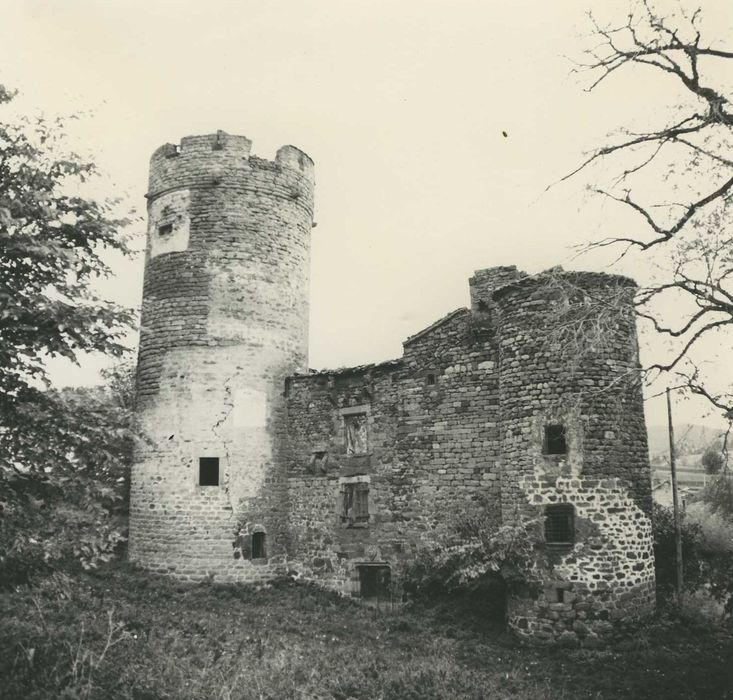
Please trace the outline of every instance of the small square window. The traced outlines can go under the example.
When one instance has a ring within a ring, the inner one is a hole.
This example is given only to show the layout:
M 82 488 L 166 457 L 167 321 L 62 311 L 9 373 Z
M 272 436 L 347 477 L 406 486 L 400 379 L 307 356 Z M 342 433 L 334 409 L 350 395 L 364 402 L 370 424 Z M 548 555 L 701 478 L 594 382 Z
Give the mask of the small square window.
M 426 384 L 429 385 L 435 385 L 436 383 L 436 375 L 433 373 L 428 373 L 426 376 Z
M 565 426 L 561 424 L 546 425 L 544 431 L 543 453 L 549 455 L 563 455 L 567 454 L 567 447 Z
M 204 486 L 219 486 L 219 457 L 199 457 L 199 485 Z
M 266 551 L 265 547 L 266 535 L 264 532 L 255 532 L 252 536 L 252 559 L 261 559 L 266 558 Z
M 170 236 L 173 232 L 173 225 L 169 223 L 170 224 L 165 224 L 158 227 L 158 235 L 161 237 L 165 237 Z
M 548 545 L 563 546 L 572 546 L 575 540 L 574 519 L 574 507 L 570 504 L 558 504 L 556 505 L 548 505 L 545 509 L 545 540 Z
M 328 472 L 329 464 L 329 456 L 327 451 L 318 450 L 313 452 L 309 463 L 308 470 L 311 474 L 325 474 Z

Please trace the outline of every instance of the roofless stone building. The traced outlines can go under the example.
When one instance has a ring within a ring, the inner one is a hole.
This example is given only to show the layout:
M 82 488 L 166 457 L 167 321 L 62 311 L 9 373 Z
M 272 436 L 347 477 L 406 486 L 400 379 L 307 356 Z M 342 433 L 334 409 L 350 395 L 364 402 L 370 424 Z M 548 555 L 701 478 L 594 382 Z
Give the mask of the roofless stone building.
M 299 149 L 285 145 L 271 162 L 251 155 L 249 139 L 220 132 L 161 146 L 150 159 L 149 218 L 137 384 L 139 418 L 147 438 L 138 447 L 132 478 L 129 557 L 150 569 L 193 580 L 213 575 L 217 581 L 264 581 L 289 571 L 347 595 L 369 598 L 388 595 L 421 547 L 449 533 L 457 515 L 480 509 L 498 525 L 536 518 L 539 592 L 514 596 L 509 602 L 509 623 L 521 634 L 544 639 L 595 639 L 613 619 L 647 614 L 654 606 L 650 479 L 632 302 L 635 283 L 617 275 L 553 271 L 530 277 L 510 266 L 480 270 L 469 280 L 471 307 L 458 309 L 405 341 L 402 358 L 374 365 L 314 372 L 307 365 L 310 237 L 313 218 L 313 161 Z

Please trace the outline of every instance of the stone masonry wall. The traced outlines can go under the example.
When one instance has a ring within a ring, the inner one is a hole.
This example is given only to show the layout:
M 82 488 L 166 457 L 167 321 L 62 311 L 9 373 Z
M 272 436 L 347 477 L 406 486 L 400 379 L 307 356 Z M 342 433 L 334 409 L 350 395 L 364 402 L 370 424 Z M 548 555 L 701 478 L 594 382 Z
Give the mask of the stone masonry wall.
M 289 516 L 291 565 L 306 579 L 316 580 L 341 593 L 350 594 L 354 587 L 354 562 L 372 563 L 399 558 L 404 541 L 388 519 L 397 408 L 396 388 L 392 380 L 393 364 L 337 374 L 320 374 L 294 377 L 289 380 L 287 389 L 289 440 L 288 479 L 290 512 Z M 361 522 L 344 521 L 342 482 L 356 476 L 368 479 L 368 520 Z M 363 415 L 366 420 L 367 449 L 364 454 L 347 455 L 343 415 Z
M 593 644 L 606 629 L 608 620 L 645 614 L 654 608 L 654 578 L 650 508 L 650 476 L 631 297 L 635 286 L 628 279 L 599 274 L 555 272 L 517 282 L 496 292 L 499 335 L 503 522 L 539 519 L 537 578 L 546 592 L 538 598 L 514 599 L 510 606 L 510 623 L 521 633 L 541 639 L 556 639 Z M 542 525 L 548 504 L 571 504 L 574 509 L 575 544 L 560 550 L 544 544 Z M 564 425 L 567 448 L 566 454 L 546 454 L 543 435 L 547 425 Z
M 147 439 L 137 451 L 132 480 L 131 504 L 130 557 L 148 567 L 192 579 L 212 574 L 223 580 L 256 580 L 270 577 L 285 564 L 287 496 L 281 451 L 285 429 L 282 390 L 285 376 L 307 367 L 309 259 L 313 198 L 313 172 L 311 159 L 291 146 L 282 147 L 273 162 L 251 157 L 248 139 L 222 133 L 184 138 L 179 146 L 165 145 L 151 156 L 148 235 L 137 382 L 138 414 Z M 202 456 L 219 458 L 219 486 L 199 486 L 199 460 Z M 252 559 L 252 535 L 265 532 L 266 556 Z
M 364 564 L 389 564 L 395 581 L 419 549 L 450 532 L 457 518 L 478 511 L 500 523 L 499 440 L 499 397 L 496 348 L 494 340 L 466 309 L 459 309 L 406 341 L 403 359 L 381 365 L 292 377 L 288 382 L 290 542 L 291 564 L 306 576 L 344 593 L 359 594 L 357 567 Z M 342 481 L 359 474 L 369 479 L 369 522 L 352 524 L 342 521 Z M 366 455 L 347 455 L 345 418 L 354 411 L 366 414 L 368 447 Z
M 533 507 L 562 503 L 573 504 L 576 510 L 576 530 L 579 539 L 571 552 L 546 552 L 553 571 L 539 572 L 543 585 L 541 594 L 536 601 L 514 600 L 510 606 L 509 624 L 522 634 L 539 640 L 556 640 L 587 645 L 598 644 L 611 629 L 610 622 L 625 618 L 634 619 L 649 613 L 654 604 L 653 536 L 650 519 L 629 496 L 627 485 L 618 478 L 596 479 L 561 478 L 527 478 L 519 484 Z M 558 598 L 558 588 L 563 591 L 562 598 Z
M 471 309 L 458 309 L 405 341 L 403 358 L 377 365 L 321 372 L 307 371 L 309 257 L 313 210 L 313 163 L 292 145 L 281 148 L 272 162 L 251 156 L 249 139 L 219 132 L 160 147 L 151 158 L 148 210 L 149 219 L 137 383 L 138 416 L 145 435 L 136 452 L 131 484 L 130 557 L 149 568 L 191 580 L 265 581 L 287 570 L 347 595 L 374 594 L 375 572 L 390 570 L 394 584 L 422 547 L 452 534 L 458 519 L 480 512 L 498 525 L 535 521 L 534 584 L 509 600 L 509 622 L 516 631 L 534 640 L 598 644 L 615 619 L 642 616 L 654 608 L 650 478 L 630 280 L 610 275 L 554 271 L 530 277 L 510 266 L 477 271 L 470 281 Z M 553 505 L 572 515 L 567 542 L 551 542 L 543 526 Z M 206 486 L 199 483 L 199 459 L 219 458 L 219 484 Z M 562 451 L 549 451 L 547 427 L 562 430 Z

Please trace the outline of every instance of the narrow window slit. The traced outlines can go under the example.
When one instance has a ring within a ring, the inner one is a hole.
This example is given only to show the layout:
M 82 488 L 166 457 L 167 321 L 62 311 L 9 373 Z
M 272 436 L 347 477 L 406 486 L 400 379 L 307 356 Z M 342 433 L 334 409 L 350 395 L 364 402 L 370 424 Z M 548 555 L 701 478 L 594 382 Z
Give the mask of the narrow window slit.
M 252 536 L 252 559 L 261 559 L 266 558 L 266 550 L 265 545 L 266 537 L 266 533 L 262 532 L 255 532 Z

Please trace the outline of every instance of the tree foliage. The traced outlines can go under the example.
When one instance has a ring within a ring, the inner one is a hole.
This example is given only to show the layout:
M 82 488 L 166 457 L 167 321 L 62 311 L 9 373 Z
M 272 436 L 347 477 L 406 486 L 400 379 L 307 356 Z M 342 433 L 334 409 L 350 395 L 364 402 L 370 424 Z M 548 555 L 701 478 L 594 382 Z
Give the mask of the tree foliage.
M 708 474 L 716 474 L 720 472 L 725 463 L 725 457 L 719 445 L 713 444 L 706 449 L 701 458 L 702 465 Z
M 99 552 L 108 551 L 121 536 L 105 526 L 126 452 L 126 407 L 116 405 L 106 394 L 51 390 L 46 368 L 47 358 L 62 356 L 76 361 L 81 353 L 95 351 L 118 357 L 126 351 L 123 340 L 133 321 L 131 312 L 101 298 L 95 291 L 95 280 L 112 274 L 104 258 L 111 252 L 129 256 L 129 241 L 124 232 L 128 219 L 114 215 L 119 201 L 94 199 L 85 189 L 97 174 L 95 165 L 64 147 L 64 118 L 48 119 L 42 116 L 13 118 L 4 113 L 0 119 L 0 348 L 0 561 L 2 583 L 9 585 L 71 552 L 89 566 Z M 14 94 L 0 86 L 0 110 L 8 110 Z M 86 525 L 95 529 L 87 537 L 79 535 Z M 64 546 L 64 535 L 73 536 Z
M 409 593 L 419 598 L 434 598 L 442 595 L 458 593 L 477 594 L 482 597 L 504 597 L 507 591 L 517 592 L 531 587 L 537 583 L 535 572 L 539 555 L 535 547 L 538 523 L 532 520 L 517 524 L 497 525 L 486 515 L 490 512 L 489 504 L 483 502 L 483 507 L 474 514 L 465 514 L 455 519 L 448 529 L 451 534 L 421 552 L 407 574 L 405 587 Z
M 733 522 L 733 476 L 727 468 L 723 468 L 705 487 L 700 494 L 700 500 L 708 506 L 712 512 L 727 518 Z
M 0 587 L 8 587 L 32 581 L 36 575 L 58 569 L 93 568 L 116 555 L 125 540 L 130 467 L 135 434 L 133 413 L 123 394 L 108 376 L 106 386 L 46 391 L 43 402 L 34 407 L 26 407 L 29 419 L 34 421 L 43 440 L 33 469 L 7 471 L 3 476 L 4 491 L 0 501 L 2 509 L 2 529 L 0 533 Z M 38 469 L 39 462 L 43 465 L 41 474 Z
M 733 611 L 733 542 L 730 538 L 731 532 L 730 522 L 709 511 L 693 517 L 686 513 L 682 515 L 681 525 L 684 587 L 689 592 L 705 590 L 716 600 L 724 604 L 726 613 L 730 615 Z M 676 586 L 676 553 L 674 515 L 670 509 L 655 504 L 654 519 L 654 544 L 657 597 L 660 603 L 671 600 Z
M 579 63 L 579 70 L 590 77 L 589 92 L 634 71 L 637 77 L 662 82 L 680 95 L 678 104 L 657 105 L 658 124 L 646 129 L 622 128 L 619 136 L 595 149 L 569 176 L 601 166 L 603 174 L 595 173 L 603 183 L 592 186 L 592 191 L 631 212 L 631 229 L 590 243 L 585 248 L 615 247 L 622 257 L 633 252 L 649 255 L 658 251 L 661 269 L 655 282 L 640 290 L 636 300 L 637 314 L 670 344 L 669 354 L 647 367 L 648 379 L 670 371 L 679 375 L 681 385 L 704 397 L 723 412 L 733 416 L 733 388 L 718 375 L 708 376 L 696 352 L 702 341 L 724 333 L 721 341 L 730 343 L 733 326 L 733 239 L 733 111 L 729 86 L 721 76 L 721 68 L 733 59 L 733 47 L 726 51 L 703 40 L 700 11 L 664 15 L 648 0 L 635 4 L 624 22 L 608 27 L 593 18 L 594 44 Z

